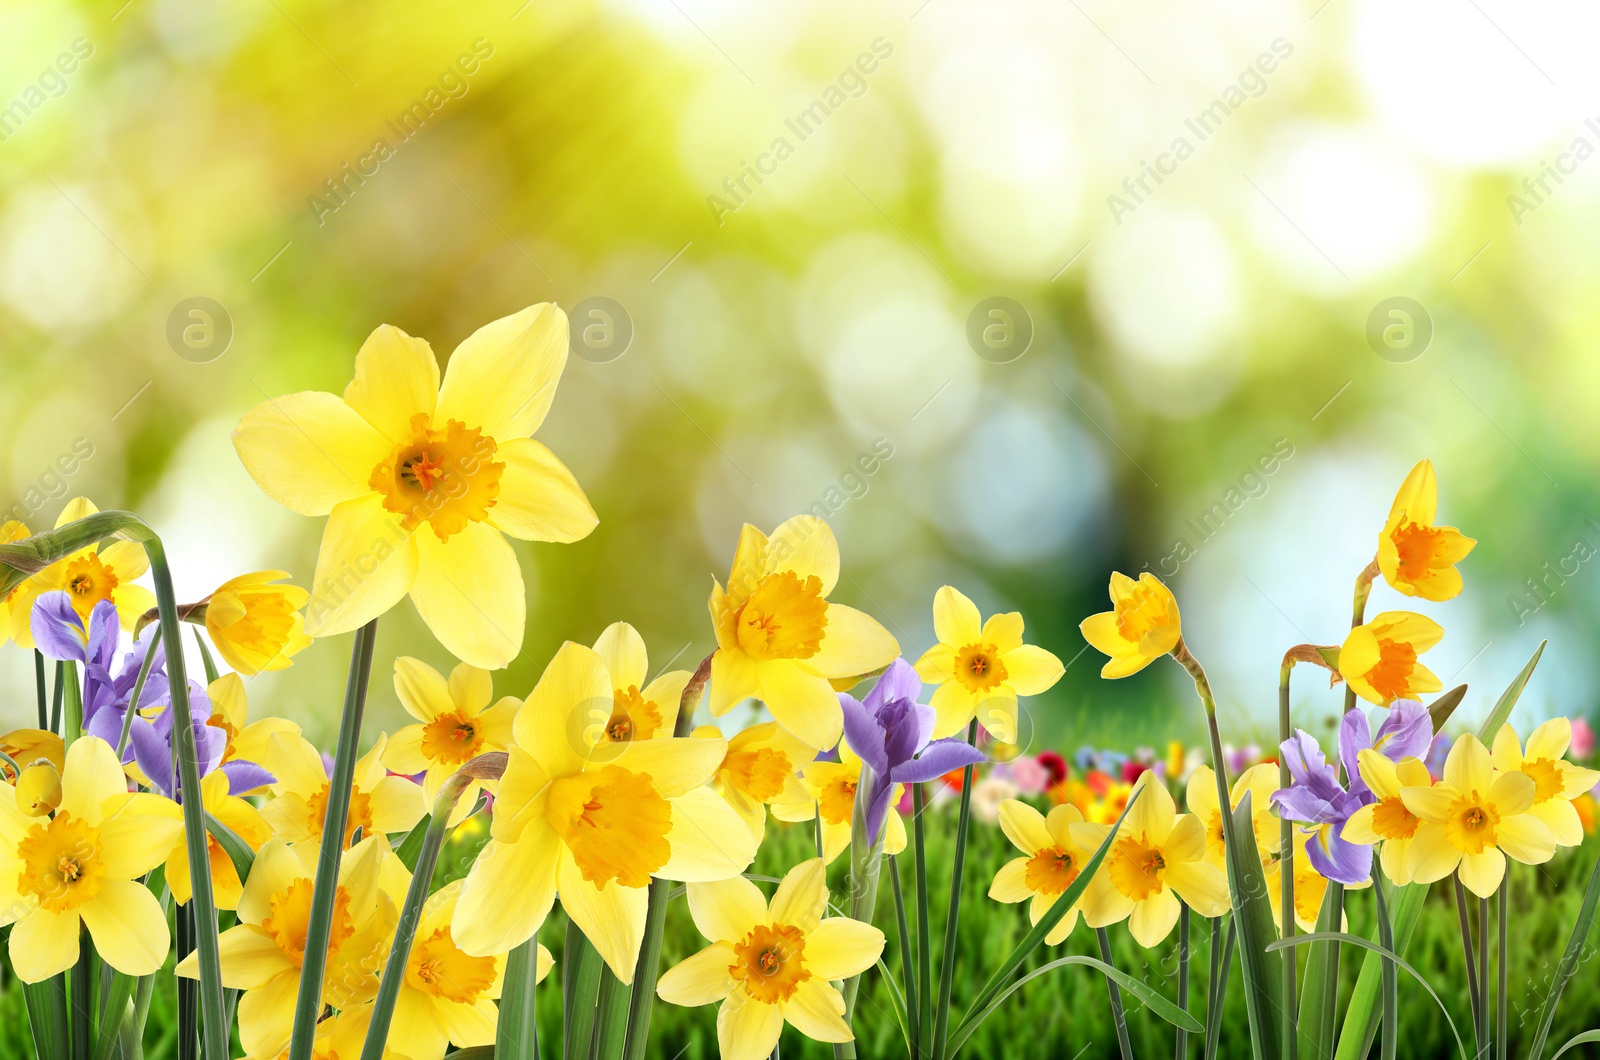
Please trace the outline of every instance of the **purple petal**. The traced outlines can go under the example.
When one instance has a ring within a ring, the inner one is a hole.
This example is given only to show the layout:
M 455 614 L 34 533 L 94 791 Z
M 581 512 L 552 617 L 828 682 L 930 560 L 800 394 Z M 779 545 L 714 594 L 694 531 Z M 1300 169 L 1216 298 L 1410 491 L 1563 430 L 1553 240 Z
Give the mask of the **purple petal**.
M 1373 746 L 1391 760 L 1397 762 L 1406 757 L 1421 757 L 1426 754 L 1433 738 L 1432 718 L 1424 704 L 1414 700 L 1396 700 L 1392 704 L 1388 715 L 1378 729 Z
M 131 729 L 131 745 L 136 763 L 157 790 L 171 797 L 174 789 L 173 774 L 173 761 L 169 745 L 153 725 L 136 718 Z
M 984 761 L 985 757 L 981 751 L 961 739 L 953 737 L 931 743 L 919 757 L 896 767 L 892 776 L 896 783 L 919 783 L 933 780 L 953 770 Z
M 871 712 L 858 700 L 846 693 L 837 693 L 843 714 L 845 738 L 853 750 L 877 773 L 883 774 L 889 772 L 885 753 L 885 733 L 875 713 Z
M 1371 845 L 1353 843 L 1342 839 L 1342 821 L 1319 830 L 1307 845 L 1308 858 L 1315 869 L 1328 879 L 1348 885 L 1360 884 L 1370 876 L 1373 849 Z
M 909 700 L 901 699 L 890 702 L 881 709 L 879 717 L 886 730 L 885 753 L 888 767 L 890 771 L 900 764 L 911 760 L 921 748 L 918 742 L 919 728 L 918 719 L 914 711 L 915 704 Z
M 876 842 L 880 834 L 889 809 L 889 804 L 892 785 L 883 782 L 872 788 L 867 806 L 865 827 L 869 844 Z
M 866 696 L 865 707 L 876 714 L 883 704 L 896 700 L 904 699 L 914 701 L 921 696 L 923 685 L 913 666 L 901 658 L 896 658 L 878 679 L 874 687 Z
M 63 591 L 53 591 L 40 595 L 35 602 L 30 617 L 30 627 L 36 648 L 47 657 L 59 661 L 86 661 L 86 636 L 82 622 L 72 605 L 69 595 Z
M 1294 785 L 1289 788 L 1276 790 L 1270 798 L 1277 809 L 1280 817 L 1302 822 L 1321 824 L 1334 819 L 1336 812 L 1334 802 L 1306 786 Z
M 1364 712 L 1359 706 L 1345 713 L 1340 723 L 1338 738 L 1340 759 L 1347 777 L 1352 779 L 1352 784 L 1360 784 L 1358 751 L 1372 746 L 1370 725 Z
M 106 599 L 97 603 L 91 612 L 88 629 L 88 660 L 108 670 L 114 659 L 117 647 L 119 631 L 119 618 L 114 604 Z
M 256 763 L 240 760 L 226 762 L 220 769 L 228 777 L 230 794 L 241 795 L 275 782 L 275 777 Z
M 913 708 L 916 716 L 917 724 L 917 744 L 919 748 L 926 747 L 931 739 L 937 718 L 937 713 L 932 707 L 916 703 Z

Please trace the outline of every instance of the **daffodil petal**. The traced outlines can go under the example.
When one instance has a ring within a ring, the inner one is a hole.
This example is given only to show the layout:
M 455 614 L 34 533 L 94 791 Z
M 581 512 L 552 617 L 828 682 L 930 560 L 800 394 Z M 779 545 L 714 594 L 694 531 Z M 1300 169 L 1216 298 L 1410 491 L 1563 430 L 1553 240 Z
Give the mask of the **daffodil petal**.
M 698 787 L 671 799 L 670 857 L 654 874 L 662 878 L 679 881 L 724 879 L 742 872 L 754 858 L 757 846 L 756 839 L 728 803 L 708 787 Z
M 570 854 L 563 853 L 558 870 L 558 886 L 563 909 L 594 946 L 597 952 L 624 985 L 632 982 L 645 924 L 649 889 L 642 887 L 626 887 L 613 880 L 602 888 L 584 879 Z
M 503 954 L 531 937 L 549 913 L 557 891 L 557 864 L 561 845 L 547 826 L 540 835 L 527 828 L 518 842 L 507 842 L 492 838 L 477 857 L 461 891 L 451 925 L 451 934 L 457 946 L 472 955 Z
M 335 395 L 321 392 L 302 392 L 269 399 L 245 414 L 233 433 L 234 446 L 247 471 L 268 496 L 301 515 L 325 516 L 339 503 L 369 492 L 368 482 L 375 467 L 389 455 L 392 447 L 361 415 Z
M 735 987 L 735 981 L 729 973 L 729 968 L 735 963 L 736 957 L 733 946 L 726 942 L 715 942 L 667 970 L 660 978 L 656 987 L 658 997 L 669 1003 L 689 1007 L 700 1006 L 723 1000 Z
M 543 444 L 532 439 L 518 438 L 501 443 L 495 457 L 506 464 L 499 483 L 499 493 L 487 516 L 489 523 L 510 536 L 524 540 L 569 543 L 583 539 L 596 527 L 598 518 L 582 489 L 569 469 Z
M 804 957 L 807 970 L 822 980 L 843 980 L 863 972 L 877 961 L 885 944 L 885 933 L 872 925 L 845 917 L 830 917 L 825 919 L 806 937 Z
M 415 537 L 405 531 L 398 516 L 386 510 L 379 495 L 369 492 L 334 505 L 324 531 L 306 615 L 306 631 L 313 636 L 328 636 L 353 630 L 393 607 L 412 587 L 417 565 Z
M 73 966 L 79 957 L 80 918 L 76 911 L 53 912 L 40 908 L 35 908 L 21 917 L 12 928 L 9 943 L 9 954 L 17 977 L 25 983 L 40 982 Z
M 813 977 L 799 983 L 792 994 L 779 1003 L 784 1018 L 809 1038 L 824 1042 L 845 1042 L 853 1040 L 853 1034 L 843 1019 L 844 1004 L 842 996 L 821 977 Z
M 844 605 L 829 603 L 825 631 L 819 650 L 807 662 L 813 670 L 828 678 L 855 677 L 884 667 L 900 653 L 895 637 L 875 619 L 861 611 Z
M 942 587 L 936 592 L 933 605 L 933 616 L 935 635 L 941 643 L 957 649 L 978 642 L 982 635 L 981 616 L 975 604 L 959 590 L 947 585 Z
M 93 899 L 80 905 L 79 910 L 92 938 L 96 952 L 112 967 L 125 974 L 139 976 L 154 973 L 162 964 L 168 951 L 169 937 L 166 920 L 159 901 L 147 888 L 135 881 L 123 879 L 105 879 L 100 882 L 100 889 Z
M 744 990 L 738 989 L 729 994 L 719 1010 L 717 1022 L 719 1057 L 723 1060 L 758 1060 L 769 1055 L 778 1042 L 784 1021 L 783 1015 L 778 1006 L 754 1000 Z
M 756 884 L 736 875 L 724 880 L 689 884 L 686 889 L 690 915 L 697 929 L 708 941 L 737 942 L 756 926 L 765 923 L 767 918 L 767 902 Z
M 516 555 L 501 533 L 485 523 L 471 522 L 443 543 L 429 529 L 416 533 L 417 571 L 410 593 L 420 615 L 443 645 L 460 659 L 490 671 L 505 667 L 522 648 L 525 619 L 524 583 Z
M 432 419 L 439 387 L 439 371 L 437 361 L 427 341 L 413 337 L 398 328 L 385 324 L 378 327 L 369 335 L 356 355 L 353 378 L 344 391 L 344 402 L 393 445 L 410 440 L 416 433 L 412 426 L 413 417 L 420 414 Z
M 436 423 L 453 419 L 482 430 L 498 442 L 532 435 L 546 417 L 568 354 L 568 322 L 564 312 L 551 303 L 540 303 L 481 327 L 456 347 L 449 358 L 435 413 Z

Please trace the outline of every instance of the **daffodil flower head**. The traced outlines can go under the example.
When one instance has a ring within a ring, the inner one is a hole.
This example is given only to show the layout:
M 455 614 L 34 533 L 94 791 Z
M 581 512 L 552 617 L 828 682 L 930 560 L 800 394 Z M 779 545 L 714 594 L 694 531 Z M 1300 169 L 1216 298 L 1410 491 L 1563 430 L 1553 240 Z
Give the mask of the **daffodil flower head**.
M 1008 798 L 1000 803 L 997 816 L 1003 833 L 1024 856 L 1013 858 L 999 869 L 987 893 L 990 898 L 1006 904 L 1030 900 L 1029 919 L 1035 925 L 1077 879 L 1108 831 L 1105 825 L 1086 823 L 1076 807 L 1068 805 L 1055 806 L 1047 817 L 1023 801 Z M 1053 946 L 1065 940 L 1077 923 L 1081 897 L 1046 936 L 1046 943 Z
M 1252 793 L 1252 825 L 1257 848 L 1264 861 L 1276 853 L 1281 841 L 1277 818 L 1273 813 L 1272 794 L 1278 787 L 1278 767 L 1272 763 L 1258 763 L 1236 776 L 1230 793 L 1231 809 L 1238 809 L 1246 792 Z M 1225 868 L 1225 845 L 1223 819 L 1214 771 L 1207 765 L 1199 765 L 1191 772 L 1185 791 L 1186 810 L 1201 821 L 1205 831 L 1207 860 L 1220 868 Z
M 1318 871 L 1309 854 L 1315 842 L 1314 834 L 1298 828 L 1293 831 L 1294 855 L 1293 861 L 1294 907 L 1295 922 L 1302 930 L 1310 932 L 1315 930 L 1329 882 L 1328 878 Z M 1264 859 L 1264 882 L 1272 911 L 1274 924 L 1281 935 L 1282 881 L 1283 859 L 1275 856 Z M 1368 883 L 1346 885 L 1348 887 L 1365 887 Z M 1346 922 L 1342 913 L 1341 931 Z
M 62 796 L 61 778 L 57 767 L 46 759 L 40 759 L 22 768 L 15 782 L 15 794 L 17 806 L 26 817 L 46 817 L 59 807 Z
M 49 818 L 27 815 L 20 809 L 14 789 L 0 793 L 0 849 L 11 868 L 0 881 L 0 922 L 11 923 L 10 956 L 18 977 L 28 983 L 39 982 L 77 964 L 80 928 L 86 928 L 100 957 L 115 970 L 136 976 L 154 973 L 166 957 L 170 939 L 160 904 L 138 878 L 160 863 L 182 833 L 181 812 L 172 801 L 154 794 L 128 792 L 121 766 L 111 745 L 90 735 L 77 739 L 66 752 L 58 807 Z
M 36 645 L 30 621 L 34 602 L 42 594 L 54 591 L 65 592 L 78 616 L 86 625 L 97 603 L 109 602 L 115 607 L 121 628 L 131 632 L 140 616 L 156 603 L 153 592 L 132 582 L 149 570 L 148 558 L 142 545 L 132 541 L 118 540 L 106 545 L 91 545 L 63 558 L 24 580 L 9 596 L 10 636 L 25 649 Z M 55 523 L 58 528 L 99 511 L 88 498 L 78 497 L 68 502 Z
M 1090 645 L 1110 657 L 1100 673 L 1103 678 L 1122 678 L 1137 672 L 1154 660 L 1173 651 L 1179 642 L 1181 634 L 1181 617 L 1173 594 L 1154 574 L 1144 571 L 1136 582 L 1120 572 L 1112 572 L 1109 590 L 1114 610 L 1093 615 L 1080 623 L 1080 630 Z
M 1341 676 L 1358 695 L 1371 702 L 1386 706 L 1398 699 L 1416 699 L 1419 694 L 1437 691 L 1443 686 L 1438 677 L 1418 661 L 1419 656 L 1437 644 L 1443 637 L 1444 629 L 1428 617 L 1411 612 L 1392 611 L 1381 613 L 1368 622 L 1351 630 L 1340 650 L 1338 665 Z
M 290 843 L 321 842 L 331 782 L 326 764 L 317 748 L 297 733 L 280 731 L 269 739 L 265 764 L 272 774 L 271 797 L 262 807 L 262 813 L 278 837 Z M 358 828 L 362 837 L 408 832 L 427 811 L 421 787 L 406 777 L 388 774 L 382 764 L 388 740 L 381 733 L 376 743 L 355 765 L 343 842 L 348 847 Z
M 863 769 L 863 761 L 846 738 L 838 744 L 838 761 L 815 760 L 805 765 L 800 772 L 802 791 L 799 798 L 775 802 L 772 806 L 773 816 L 779 820 L 794 823 L 813 820 L 820 814 L 824 858 L 829 865 L 851 845 L 854 816 Z M 904 851 L 907 841 L 905 824 L 898 813 L 887 812 L 890 803 L 898 802 L 903 785 L 893 783 L 884 799 L 885 819 L 883 824 L 884 852 L 892 855 Z
M 280 839 L 271 839 L 259 849 L 238 903 L 238 924 L 220 935 L 223 986 L 244 991 L 237 1006 L 240 1041 L 250 1055 L 274 1055 L 286 1046 L 291 1035 L 311 909 L 317 851 L 315 843 L 293 850 Z M 382 880 L 397 867 L 404 873 L 383 835 L 370 835 L 341 858 L 323 989 L 325 1003 L 339 1010 L 356 1009 L 373 998 L 398 918 L 397 905 Z M 179 963 L 176 974 L 190 979 L 198 976 L 198 953 Z
M 722 1002 L 717 1022 L 721 1060 L 759 1060 L 772 1054 L 785 1021 L 812 1040 L 848 1043 L 854 1036 L 843 1018 L 844 1000 L 830 981 L 844 980 L 862 972 L 878 959 L 885 941 L 883 933 L 871 925 L 844 917 L 824 917 L 828 892 L 822 859 L 815 858 L 799 863 L 785 875 L 769 903 L 755 885 L 742 877 L 688 884 L 688 900 L 692 921 L 711 944 L 664 973 L 657 984 L 658 997 L 672 1004 L 696 1006 Z
M 1532 731 L 1524 751 L 1513 727 L 1508 723 L 1502 726 L 1493 743 L 1492 760 L 1494 768 L 1501 773 L 1520 772 L 1533 780 L 1535 786 L 1531 813 L 1548 827 L 1559 846 L 1578 846 L 1583 840 L 1583 826 L 1572 801 L 1600 783 L 1600 772 L 1579 766 L 1564 760 L 1572 741 L 1572 724 L 1567 718 L 1559 717 L 1545 722 Z
M 201 778 L 201 793 L 206 812 L 237 835 L 253 853 L 274 836 L 270 826 L 251 802 L 230 792 L 230 777 L 222 771 L 215 771 Z M 236 909 L 244 888 L 232 858 L 213 835 L 207 834 L 207 859 L 212 881 L 214 902 L 218 909 L 231 910 Z M 192 894 L 191 863 L 186 842 L 180 839 L 166 859 L 165 878 L 175 901 L 180 905 L 187 904 Z
M 1396 761 L 1372 748 L 1362 748 L 1358 753 L 1358 776 L 1374 800 L 1355 811 L 1345 823 L 1342 835 L 1352 843 L 1378 845 L 1380 864 L 1386 877 L 1398 887 L 1412 882 L 1410 863 L 1410 846 L 1422 822 L 1407 806 L 1401 792 L 1406 788 L 1426 788 L 1434 783 L 1426 767 L 1418 757 L 1404 757 Z
M 226 582 L 211 594 L 204 606 L 206 629 L 218 651 L 233 670 L 246 676 L 288 668 L 293 656 L 311 644 L 312 638 L 304 632 L 304 618 L 299 612 L 309 602 L 310 594 L 298 586 L 274 583 L 289 577 L 287 571 L 269 570 L 242 575 Z
M 247 413 L 234 432 L 235 447 L 248 472 L 269 496 L 302 515 L 327 517 L 305 624 L 309 635 L 324 636 L 350 631 L 385 612 L 409 592 L 424 622 L 456 657 L 488 670 L 503 667 L 521 650 L 525 619 L 524 583 L 515 554 L 505 538 L 566 542 L 582 539 L 596 526 L 596 516 L 570 472 L 544 445 L 531 439 L 551 404 L 568 352 L 568 320 L 559 308 L 545 302 L 481 327 L 454 350 L 441 384 L 438 363 L 428 343 L 386 324 L 372 333 L 356 356 L 355 377 L 341 396 L 309 391 L 271 399 Z
M 599 652 L 568 641 L 557 652 L 515 718 L 507 768 L 499 783 L 490 839 L 469 872 L 452 919 L 453 939 L 465 952 L 478 956 L 505 952 L 534 935 L 559 892 L 563 907 L 622 982 L 631 982 L 645 923 L 648 883 L 655 877 L 685 881 L 727 878 L 742 871 L 755 855 L 757 839 L 730 806 L 706 785 L 728 752 L 726 740 L 667 737 L 604 745 L 590 719 L 613 702 L 613 684 Z
M 490 706 L 493 695 L 492 678 L 489 672 L 462 662 L 453 669 L 448 681 L 437 670 L 412 657 L 398 657 L 394 665 L 394 687 L 401 704 L 416 723 L 401 728 L 388 739 L 381 759 L 389 769 L 407 776 L 422 773 L 423 806 L 431 806 L 444 782 L 467 762 L 482 754 L 507 750 L 512 741 L 512 721 L 523 703 L 514 697 L 503 697 Z M 473 780 L 463 789 L 450 819 L 458 825 L 473 809 L 484 782 Z
M 764 836 L 767 807 L 782 804 L 801 805 L 811 800 L 798 774 L 816 759 L 817 751 L 795 738 L 775 722 L 766 722 L 748 727 L 727 740 L 727 751 L 710 784 L 740 816 L 759 840 Z M 691 735 L 696 738 L 723 739 L 721 729 L 708 725 L 696 728 Z
M 783 727 L 811 747 L 832 747 L 842 733 L 842 714 L 831 680 L 852 678 L 881 669 L 900 653 L 894 638 L 878 622 L 862 612 L 827 600 L 839 576 L 839 549 L 832 531 L 821 518 L 800 514 L 779 525 L 770 538 L 749 523 L 743 527 L 726 589 L 715 581 L 708 604 L 718 646 L 712 659 L 710 704 L 713 715 L 720 717 L 746 698 L 759 697 Z
M 1437 484 L 1432 463 L 1423 459 L 1411 470 L 1396 496 L 1383 531 L 1379 535 L 1377 562 L 1383 577 L 1396 590 L 1406 595 L 1434 601 L 1448 600 L 1459 594 L 1462 588 L 1462 578 L 1455 565 L 1471 551 L 1477 541 L 1463 535 L 1455 527 L 1435 525 L 1437 502 Z
M 1082 910 L 1088 925 L 1097 929 L 1127 919 L 1131 935 L 1143 946 L 1151 948 L 1166 938 L 1178 920 L 1181 899 L 1206 917 L 1218 916 L 1228 907 L 1229 899 L 1223 871 L 1207 860 L 1204 826 L 1193 814 L 1177 814 L 1174 799 L 1152 771 L 1145 771 L 1135 783 L 1131 804 L 1108 854 L 1082 898 Z
M 648 679 L 649 666 L 647 649 L 641 635 L 627 622 L 616 622 L 606 628 L 593 646 L 602 659 L 613 685 L 611 710 L 605 718 L 599 739 L 604 742 L 619 743 L 672 735 L 679 711 L 681 697 L 692 675 L 688 670 L 667 671 L 652 681 Z
M 1407 864 L 1414 882 L 1430 883 L 1458 871 L 1462 884 L 1482 899 L 1494 894 L 1504 876 L 1506 856 L 1530 865 L 1549 861 L 1556 848 L 1556 839 L 1547 825 L 1532 813 L 1537 787 L 1535 780 L 1522 770 L 1496 773 L 1489 750 L 1472 734 L 1463 734 L 1453 745 L 1446 762 L 1443 779 L 1434 785 L 1401 787 L 1401 796 L 1407 809 L 1423 822 L 1412 839 Z
M 1057 682 L 1065 669 L 1057 657 L 1044 649 L 1023 643 L 1024 622 L 1017 612 L 995 614 L 983 623 L 974 602 L 949 585 L 936 592 L 933 608 L 934 628 L 939 642 L 920 658 L 915 667 L 922 680 L 939 685 L 929 701 L 937 717 L 931 734 L 939 739 L 957 734 L 974 716 L 999 741 L 1009 743 L 1017 741 L 1018 696 L 1041 695 Z

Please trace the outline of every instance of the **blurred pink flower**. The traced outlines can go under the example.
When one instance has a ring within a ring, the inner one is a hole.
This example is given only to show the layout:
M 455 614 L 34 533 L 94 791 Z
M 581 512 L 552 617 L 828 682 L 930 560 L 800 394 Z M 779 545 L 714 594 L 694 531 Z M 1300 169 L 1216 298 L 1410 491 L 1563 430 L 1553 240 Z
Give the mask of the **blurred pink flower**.
M 1596 735 L 1586 720 L 1578 717 L 1571 722 L 1572 738 L 1570 746 L 1570 752 L 1575 759 L 1586 760 L 1594 753 L 1596 742 Z
M 1031 756 L 1025 756 L 1008 763 L 1007 767 L 1010 778 L 1022 794 L 1036 794 L 1044 792 L 1050 784 L 1051 776 L 1049 769 L 1036 758 Z

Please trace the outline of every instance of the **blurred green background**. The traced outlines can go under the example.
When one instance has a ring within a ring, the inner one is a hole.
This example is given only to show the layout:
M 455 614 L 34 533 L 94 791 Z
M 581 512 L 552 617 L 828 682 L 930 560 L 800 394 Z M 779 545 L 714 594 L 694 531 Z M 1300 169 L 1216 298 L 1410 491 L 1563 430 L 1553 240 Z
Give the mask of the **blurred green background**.
M 933 590 L 954 583 L 988 611 L 1021 609 L 1033 638 L 1070 662 L 1064 681 L 1028 706 L 1036 747 L 1195 739 L 1198 714 L 1175 666 L 1104 684 L 1075 624 L 1104 603 L 1110 569 L 1168 575 L 1236 743 L 1268 733 L 1279 657 L 1291 643 L 1342 639 L 1352 578 L 1370 557 L 1394 490 L 1417 458 L 1436 461 L 1443 519 L 1479 539 L 1458 601 L 1417 605 L 1380 586 L 1371 610 L 1415 606 L 1449 630 L 1427 663 L 1476 690 L 1462 714 L 1474 723 L 1542 637 L 1553 643 L 1517 717 L 1590 713 L 1596 693 L 1597 416 L 1595 181 L 1593 10 L 1361 0 L 1254 0 L 1195 7 L 914 0 L 845 3 L 660 0 L 370 3 L 6 0 L 0 14 L 0 497 L 45 527 L 72 494 L 139 510 L 166 536 L 187 599 L 242 571 L 280 566 L 308 580 L 322 524 L 281 510 L 249 482 L 227 439 L 241 414 L 271 394 L 344 387 L 364 335 L 384 321 L 429 339 L 441 358 L 475 327 L 533 302 L 607 298 L 623 308 L 632 342 L 571 359 L 542 437 L 575 471 L 601 517 L 598 531 L 577 546 L 520 545 L 531 608 L 526 646 L 496 690 L 524 695 L 557 645 L 626 618 L 645 633 L 654 664 L 693 665 L 712 645 L 704 600 L 746 520 L 765 528 L 821 504 L 842 542 L 845 575 L 836 596 L 883 619 L 912 658 L 930 645 Z M 336 641 L 249 685 L 255 711 L 288 714 L 329 743 L 348 652 Z M 401 652 L 450 665 L 407 602 L 382 624 L 379 665 Z M 5 721 L 32 716 L 31 660 L 2 652 Z M 215 300 L 218 339 L 194 349 L 168 339 L 193 297 Z M 1300 719 L 1330 718 L 1338 699 L 1308 678 L 1295 693 Z M 398 701 L 379 681 L 370 729 L 399 722 Z M 83 439 L 93 452 L 64 477 L 55 462 Z M 994 318 L 979 304 L 999 296 L 1021 307 Z

